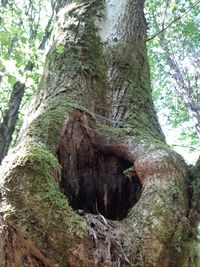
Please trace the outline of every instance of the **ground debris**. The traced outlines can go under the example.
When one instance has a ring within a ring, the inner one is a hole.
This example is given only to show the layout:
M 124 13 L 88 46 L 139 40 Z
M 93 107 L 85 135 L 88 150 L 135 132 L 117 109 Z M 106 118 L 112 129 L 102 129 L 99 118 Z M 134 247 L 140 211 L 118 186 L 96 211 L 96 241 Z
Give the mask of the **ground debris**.
M 89 234 L 93 240 L 94 246 L 94 261 L 97 266 L 114 266 L 112 267 L 131 266 L 131 259 L 136 254 L 133 240 L 126 232 L 121 225 L 121 223 L 116 221 L 108 220 L 101 214 L 96 215 L 90 214 L 86 214 L 85 216 L 87 224 L 87 230 Z

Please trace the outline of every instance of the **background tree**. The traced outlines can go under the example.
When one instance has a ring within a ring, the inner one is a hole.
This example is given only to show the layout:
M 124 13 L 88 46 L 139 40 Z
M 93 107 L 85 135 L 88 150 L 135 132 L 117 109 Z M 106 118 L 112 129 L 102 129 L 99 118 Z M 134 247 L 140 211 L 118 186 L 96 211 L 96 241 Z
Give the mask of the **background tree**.
M 1 11 L 0 20 L 1 24 L 0 35 L 0 41 L 1 45 L 0 52 L 0 69 L 1 94 L 0 98 L 2 105 L 1 104 L 0 125 L 0 163 L 7 153 L 12 141 L 14 130 L 15 132 L 13 143 L 15 142 L 22 123 L 23 112 L 21 107 L 21 115 L 20 112 L 20 106 L 24 106 L 28 102 L 35 90 L 39 82 L 44 62 L 45 48 L 50 36 L 55 15 L 59 8 L 60 2 L 50 4 L 49 1 L 18 1 L 16 4 L 15 1 L 10 0 L 1 2 Z M 47 15 L 47 10 L 44 9 L 47 8 L 49 13 Z M 45 14 L 45 20 L 43 14 Z
M 1 261 L 3 266 L 87 266 L 131 266 L 197 266 L 198 260 L 195 250 L 196 244 L 196 219 L 193 212 L 188 188 L 189 178 L 186 165 L 180 157 L 169 148 L 158 123 L 151 95 L 150 76 L 146 50 L 146 23 L 143 12 L 144 1 L 140 0 L 114 1 L 77 1 L 68 1 L 59 14 L 54 33 L 54 40 L 46 61 L 46 65 L 42 81 L 15 147 L 4 160 L 1 166 L 1 223 L 2 227 L 0 253 Z M 81 209 L 82 217 L 73 210 Z
M 148 44 L 152 74 L 153 93 L 156 107 L 164 132 L 166 128 L 167 139 L 172 145 L 183 147 L 186 152 L 197 151 L 193 155 L 193 164 L 196 160 L 199 153 L 199 139 L 198 135 L 199 115 L 199 67 L 198 56 L 199 36 L 198 32 L 199 24 L 198 16 L 199 12 L 199 1 L 155 1 L 146 3 L 148 21 L 149 23 L 149 39 Z M 170 141 L 170 132 L 173 128 L 177 129 L 178 134 L 176 140 Z M 184 149 L 177 149 L 181 153 Z

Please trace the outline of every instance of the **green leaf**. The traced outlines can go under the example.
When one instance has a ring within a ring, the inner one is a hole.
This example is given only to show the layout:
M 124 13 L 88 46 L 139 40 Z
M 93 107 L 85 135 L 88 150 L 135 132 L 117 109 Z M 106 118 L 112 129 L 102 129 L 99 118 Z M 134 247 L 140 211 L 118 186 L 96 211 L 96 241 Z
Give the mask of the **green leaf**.
M 65 50 L 64 45 L 61 44 L 56 47 L 56 52 L 59 54 L 63 54 L 64 52 L 64 48 Z
M 8 81 L 11 86 L 13 86 L 14 85 L 16 81 L 16 77 L 15 77 L 11 75 L 8 76 Z
M 23 38 L 22 36 L 21 41 L 23 44 L 27 43 L 27 40 L 24 36 Z
M 0 42 L 1 44 L 6 46 L 9 45 L 9 40 L 10 34 L 9 33 L 5 31 L 1 31 L 0 34 Z
M 16 66 L 19 67 L 23 65 L 23 54 L 20 54 L 17 50 L 14 54 L 14 58 L 16 61 Z

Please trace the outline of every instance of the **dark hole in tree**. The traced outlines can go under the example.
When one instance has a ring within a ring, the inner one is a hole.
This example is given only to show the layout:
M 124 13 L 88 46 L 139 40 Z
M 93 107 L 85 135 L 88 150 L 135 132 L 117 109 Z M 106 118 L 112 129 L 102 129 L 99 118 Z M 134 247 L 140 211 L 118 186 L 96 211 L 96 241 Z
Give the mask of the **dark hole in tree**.
M 65 131 L 62 135 L 57 153 L 58 158 L 62 168 L 60 186 L 61 190 L 67 197 L 71 206 L 76 210 L 80 209 L 93 214 L 100 213 L 109 219 L 116 220 L 121 220 L 126 217 L 129 210 L 138 200 L 141 194 L 142 186 L 136 174 L 128 177 L 124 174 L 124 171 L 131 167 L 132 163 L 121 157 L 117 157 L 109 153 L 104 153 L 96 148 L 92 143 L 86 127 L 80 120 L 75 117 L 73 117 L 67 126 Z

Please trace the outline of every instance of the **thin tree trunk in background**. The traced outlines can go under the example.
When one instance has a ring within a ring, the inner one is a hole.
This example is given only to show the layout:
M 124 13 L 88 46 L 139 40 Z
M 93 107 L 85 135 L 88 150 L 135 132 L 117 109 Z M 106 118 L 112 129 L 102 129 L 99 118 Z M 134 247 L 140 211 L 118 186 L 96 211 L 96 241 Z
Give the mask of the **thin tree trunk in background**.
M 177 85 L 176 89 L 178 93 L 182 98 L 187 109 L 188 109 L 189 115 L 199 136 L 200 136 L 200 107 L 196 101 L 193 97 L 191 93 L 193 90 L 187 86 L 185 81 L 184 80 L 180 69 L 175 60 L 170 52 L 170 49 L 167 41 L 165 37 L 164 33 L 160 33 L 158 36 L 160 43 L 161 48 L 164 50 L 165 57 L 167 61 L 167 63 L 170 68 L 170 74 L 174 80 Z M 154 21 L 157 31 L 161 31 L 160 30 L 155 17 L 154 16 Z
M 8 110 L 6 110 L 4 115 L 3 116 L 2 122 L 0 125 L 0 164 L 6 155 L 8 151 L 12 141 L 12 137 L 17 123 L 19 110 L 24 94 L 26 90 L 26 86 L 19 81 L 16 81 L 16 82 L 13 86 L 12 92 L 10 97 Z M 59 2 L 54 3 L 52 7 L 53 11 L 52 12 L 52 16 L 50 17 L 45 30 L 43 38 L 40 45 L 39 45 L 38 49 L 43 50 L 44 50 L 52 32 L 52 28 L 53 20 L 55 15 L 62 6 L 63 5 L 62 1 L 57 1 Z M 34 67 L 34 62 L 29 62 L 25 67 L 25 71 L 26 70 L 32 71 Z M 3 1 L 2 6 L 3 7 L 5 7 L 8 3 L 8 1 Z M 9 53 L 8 51 L 9 56 L 9 58 L 12 52 L 12 44 L 10 49 L 9 47 Z M 34 35 L 33 31 L 30 37 L 35 39 L 38 37 Z
M 149 68 L 146 50 L 146 23 L 143 12 L 144 0 L 80 1 L 68 1 L 58 15 L 58 20 L 54 30 L 54 42 L 48 54 L 43 78 L 39 89 L 15 147 L 4 160 L 1 167 L 1 192 L 2 198 L 1 209 L 7 229 L 16 228 L 18 238 L 25 231 L 28 236 L 20 241 L 26 244 L 23 249 L 19 248 L 18 254 L 8 254 L 7 250 L 12 242 L 3 240 L 1 246 L 3 266 L 26 267 L 24 259 L 29 258 L 33 267 L 38 266 L 38 262 L 34 263 L 32 251 L 27 244 L 28 240 L 40 254 L 39 258 L 41 266 L 57 266 L 61 267 L 72 266 L 119 266 L 184 267 L 195 266 L 194 257 L 195 235 L 190 230 L 196 229 L 190 216 L 190 204 L 187 186 L 187 169 L 182 159 L 167 146 L 154 109 L 151 93 Z M 17 250 L 15 244 L 11 250 Z
M 189 115 L 193 122 L 196 130 L 199 136 L 200 136 L 200 108 L 191 94 L 191 88 L 188 88 L 181 74 L 179 67 L 170 55 L 169 48 L 167 44 L 164 39 L 164 35 L 163 37 L 160 37 L 160 39 L 161 47 L 164 49 L 166 58 L 172 74 L 172 76 L 177 85 L 176 89 L 184 101 L 185 105 L 188 109 Z
M 0 163 L 7 153 L 9 148 L 9 146 L 12 140 L 12 136 L 15 129 L 17 118 L 18 120 L 18 114 L 23 95 L 24 95 L 25 86 L 26 85 L 19 82 L 17 82 L 13 87 L 13 89 L 9 103 L 9 107 L 6 111 L 4 115 L 2 123 L 0 125 Z

